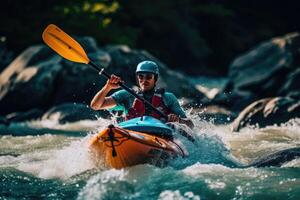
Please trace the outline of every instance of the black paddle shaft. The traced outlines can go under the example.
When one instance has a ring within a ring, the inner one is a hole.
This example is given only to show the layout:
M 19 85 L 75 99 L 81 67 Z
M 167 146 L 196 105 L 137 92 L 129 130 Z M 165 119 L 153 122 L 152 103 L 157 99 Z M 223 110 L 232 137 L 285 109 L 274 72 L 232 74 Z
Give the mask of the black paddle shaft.
M 149 106 L 155 112 L 165 119 L 168 120 L 168 116 L 166 115 L 156 108 L 148 101 L 142 97 L 136 94 L 133 90 L 122 83 L 119 83 L 120 87 L 121 87 L 135 97 L 140 100 L 145 104 Z M 106 72 L 105 73 L 104 68 L 101 68 L 99 67 L 94 63 L 90 61 L 88 64 L 94 68 L 94 69 L 98 71 L 100 75 L 102 75 L 108 79 L 110 79 L 111 76 Z

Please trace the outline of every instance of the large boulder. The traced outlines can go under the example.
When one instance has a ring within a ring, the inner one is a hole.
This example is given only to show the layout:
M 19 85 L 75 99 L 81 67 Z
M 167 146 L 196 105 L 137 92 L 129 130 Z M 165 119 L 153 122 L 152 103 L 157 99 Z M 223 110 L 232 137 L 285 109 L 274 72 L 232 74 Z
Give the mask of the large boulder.
M 288 93 L 287 88 L 296 86 L 295 82 L 288 84 L 292 86 L 284 86 L 291 75 L 295 70 L 296 71 L 300 63 L 298 63 L 300 59 L 299 51 L 300 43 L 300 38 L 299 33 L 292 33 L 281 37 L 274 38 L 261 44 L 234 60 L 230 66 L 229 75 L 230 82 L 228 84 L 225 91 L 224 91 L 226 95 L 223 94 L 221 99 L 229 99 L 230 104 L 238 109 L 240 109 L 244 107 L 255 100 L 273 96 L 278 96 L 284 93 Z M 283 85 L 285 88 L 280 89 Z
M 60 63 L 61 58 L 55 55 L 48 56 L 50 51 L 45 45 L 36 45 L 28 48 L 11 63 L 0 75 L 0 114 L 5 114 L 17 111 L 26 111 L 32 108 L 38 108 L 50 103 L 51 97 L 55 90 L 55 83 L 58 73 L 61 71 L 62 67 Z
M 249 125 L 253 125 L 257 126 L 261 128 L 269 125 L 280 124 L 286 122 L 291 119 L 298 117 L 300 117 L 300 101 L 293 99 L 289 97 L 278 97 L 274 98 L 267 98 L 256 101 L 251 104 L 244 109 L 234 121 L 232 124 L 232 131 L 238 131 L 242 128 Z
M 286 81 L 278 91 L 279 95 L 284 96 L 288 96 L 293 98 L 300 99 L 300 89 L 299 91 L 300 85 L 300 68 L 297 69 L 289 74 L 286 80 Z

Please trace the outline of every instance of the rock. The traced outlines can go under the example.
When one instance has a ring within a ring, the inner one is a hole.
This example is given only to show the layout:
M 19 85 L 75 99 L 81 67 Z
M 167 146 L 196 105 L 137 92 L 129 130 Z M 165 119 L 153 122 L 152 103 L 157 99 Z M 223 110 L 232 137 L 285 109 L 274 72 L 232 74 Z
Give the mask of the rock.
M 239 104 L 241 106 L 249 104 L 250 101 L 273 96 L 278 96 L 280 88 L 284 85 L 290 74 L 297 69 L 299 57 L 300 38 L 299 33 L 291 33 L 281 37 L 272 39 L 263 43 L 241 56 L 235 59 L 230 66 L 229 75 L 230 81 L 227 87 L 227 92 L 232 92 L 232 96 L 239 97 L 234 99 L 233 105 L 236 105 L 241 101 L 245 102 Z
M 1 114 L 6 114 L 18 111 L 26 111 L 32 108 L 42 108 L 45 106 L 50 104 L 52 95 L 55 91 L 55 84 L 57 76 L 62 67 L 58 62 L 62 59 L 56 55 L 49 56 L 50 50 L 46 46 L 40 45 L 36 46 L 33 46 L 27 49 L 12 62 L 0 75 L 0 109 Z
M 238 116 L 234 121 L 232 124 L 232 130 L 234 131 L 238 131 L 243 127 L 250 124 L 256 124 L 256 123 L 264 120 L 263 114 L 262 112 L 267 103 L 273 98 L 268 98 L 266 99 L 262 99 L 254 102 L 245 108 Z
M 298 158 L 300 157 L 300 148 L 299 148 L 295 147 L 297 148 L 292 148 L 279 151 L 275 153 L 268 155 L 265 157 L 255 161 L 249 165 L 244 167 L 272 167 L 270 166 L 276 167 L 274 166 L 279 167 L 283 165 L 283 164 Z
M 65 103 L 67 104 L 62 104 L 54 107 L 50 109 L 42 116 L 42 120 L 51 120 L 56 121 L 63 124 L 64 123 L 77 121 L 82 120 L 96 120 L 100 117 L 108 118 L 109 114 L 109 113 L 105 111 L 95 111 L 91 109 L 88 105 L 82 104 L 76 103 L 78 104 L 69 103 Z
M 52 97 L 53 98 L 52 105 L 57 105 L 68 102 L 76 102 L 80 103 L 89 104 L 92 98 L 102 87 L 105 83 L 106 79 L 101 76 L 93 69 L 86 65 L 63 60 L 62 63 L 63 69 L 57 78 L 57 83 L 55 92 Z M 93 62 L 102 67 L 107 67 L 110 62 L 110 58 L 109 54 L 103 51 L 99 50 L 89 55 L 90 59 L 93 59 Z
M 299 99 L 300 101 L 300 89 L 299 91 L 300 85 L 300 68 L 297 69 L 289 74 L 286 80 L 286 81 L 280 89 L 279 88 L 278 94 L 282 96 L 289 96 L 293 98 Z
M 289 97 L 278 97 L 274 98 L 267 98 L 256 101 L 251 104 L 244 109 L 234 121 L 232 124 L 232 131 L 238 131 L 242 128 L 248 125 L 256 125 L 261 128 L 269 125 L 280 124 L 286 122 L 291 119 L 298 117 L 300 117 L 300 101 L 293 99 Z
M 6 116 L 7 121 L 12 122 L 17 122 L 33 120 L 40 119 L 42 117 L 43 113 L 43 111 L 39 109 L 34 109 L 24 112 L 17 112 L 11 113 L 7 115 Z

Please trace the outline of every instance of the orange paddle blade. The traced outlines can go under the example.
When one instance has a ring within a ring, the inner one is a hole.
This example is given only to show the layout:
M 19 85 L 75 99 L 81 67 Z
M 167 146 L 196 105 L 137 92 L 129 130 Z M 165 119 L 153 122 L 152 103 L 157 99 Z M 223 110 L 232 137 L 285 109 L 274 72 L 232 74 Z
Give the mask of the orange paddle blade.
M 47 26 L 42 35 L 42 37 L 45 43 L 56 52 L 64 58 L 74 62 L 83 63 L 88 64 L 90 61 L 86 53 L 79 43 L 55 25 L 51 24 Z

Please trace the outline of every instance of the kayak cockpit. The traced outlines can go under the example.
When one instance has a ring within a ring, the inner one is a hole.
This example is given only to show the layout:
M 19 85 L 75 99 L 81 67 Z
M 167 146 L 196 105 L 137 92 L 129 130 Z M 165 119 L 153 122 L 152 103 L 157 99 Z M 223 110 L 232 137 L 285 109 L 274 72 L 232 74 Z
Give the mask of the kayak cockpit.
M 134 118 L 130 120 L 119 123 L 119 126 L 125 129 L 134 131 L 146 133 L 151 135 L 161 137 L 161 138 L 172 139 L 173 137 L 173 129 L 168 126 L 159 120 L 150 116 L 144 116 L 142 117 Z

